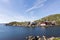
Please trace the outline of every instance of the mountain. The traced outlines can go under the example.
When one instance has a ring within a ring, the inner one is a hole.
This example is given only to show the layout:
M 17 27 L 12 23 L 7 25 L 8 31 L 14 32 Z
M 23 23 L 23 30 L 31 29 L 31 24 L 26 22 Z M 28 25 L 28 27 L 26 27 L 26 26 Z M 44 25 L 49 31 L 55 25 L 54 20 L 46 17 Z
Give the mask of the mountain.
M 39 23 L 37 22 L 46 21 L 56 21 L 57 24 L 60 25 L 60 14 L 52 14 L 54 15 L 50 15 L 40 19 L 35 21 L 35 22 Z

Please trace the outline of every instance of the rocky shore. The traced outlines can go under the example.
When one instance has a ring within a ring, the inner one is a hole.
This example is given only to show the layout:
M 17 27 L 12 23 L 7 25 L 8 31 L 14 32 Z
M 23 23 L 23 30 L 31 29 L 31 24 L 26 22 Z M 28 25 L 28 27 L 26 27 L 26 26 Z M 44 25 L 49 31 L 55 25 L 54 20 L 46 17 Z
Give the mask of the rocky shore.
M 38 36 L 30 36 L 26 37 L 26 40 L 60 40 L 60 37 L 52 37 L 48 38 L 45 36 L 42 37 Z
M 38 22 L 40 23 L 34 22 L 11 22 L 5 25 L 8 26 L 19 26 L 30 27 L 34 27 L 38 26 L 43 27 L 54 26 L 56 25 L 55 21 L 49 22 L 51 21 L 47 21 L 43 22 Z

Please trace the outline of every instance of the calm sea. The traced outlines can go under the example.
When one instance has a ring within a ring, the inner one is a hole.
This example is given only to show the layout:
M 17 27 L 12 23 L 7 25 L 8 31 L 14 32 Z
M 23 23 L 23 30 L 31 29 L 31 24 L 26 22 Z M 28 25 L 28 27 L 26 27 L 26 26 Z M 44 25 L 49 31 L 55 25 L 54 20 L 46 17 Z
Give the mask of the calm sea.
M 41 38 L 44 34 L 46 37 L 52 37 L 52 36 L 56 37 L 60 37 L 60 27 L 56 26 L 57 27 L 54 26 L 46 28 L 42 27 L 36 27 L 32 28 L 24 27 L 12 26 L 10 26 L 0 25 L 0 40 L 26 40 L 26 37 L 31 35 L 36 36 L 41 36 Z

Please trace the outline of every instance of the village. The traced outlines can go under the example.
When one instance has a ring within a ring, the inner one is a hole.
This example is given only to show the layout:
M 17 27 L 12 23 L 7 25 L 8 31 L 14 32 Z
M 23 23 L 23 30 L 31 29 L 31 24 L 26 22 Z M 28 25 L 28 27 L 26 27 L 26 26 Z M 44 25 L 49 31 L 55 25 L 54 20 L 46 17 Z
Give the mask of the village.
M 44 21 L 40 22 L 36 23 L 38 22 L 26 22 L 20 23 L 22 22 L 18 23 L 20 22 L 12 22 L 8 24 L 5 25 L 14 26 L 19 26 L 30 27 L 36 27 L 41 26 L 39 27 L 46 26 L 53 26 L 57 25 L 56 21 Z
M 50 26 L 57 25 L 55 21 L 43 21 L 38 23 L 34 22 L 28 22 L 28 25 L 31 26 Z

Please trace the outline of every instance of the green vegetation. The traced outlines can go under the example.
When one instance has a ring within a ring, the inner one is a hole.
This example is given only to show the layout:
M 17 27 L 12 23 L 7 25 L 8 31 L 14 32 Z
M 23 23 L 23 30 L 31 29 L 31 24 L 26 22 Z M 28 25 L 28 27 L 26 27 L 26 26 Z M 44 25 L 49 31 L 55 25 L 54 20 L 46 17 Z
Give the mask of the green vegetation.
M 18 22 L 14 21 L 16 22 L 11 22 L 5 25 L 16 26 L 27 26 L 28 24 L 28 22 Z
M 35 21 L 36 22 L 48 21 L 56 21 L 56 24 L 60 25 L 60 14 L 53 14 L 55 15 L 50 15 L 43 18 Z
M 45 17 L 35 21 L 34 22 L 38 23 L 36 25 L 40 23 L 38 22 L 47 21 L 55 21 L 57 25 L 60 25 L 60 14 L 53 14 L 55 15 L 50 15 Z M 5 25 L 17 26 L 28 26 L 29 24 L 29 22 L 11 22 Z

